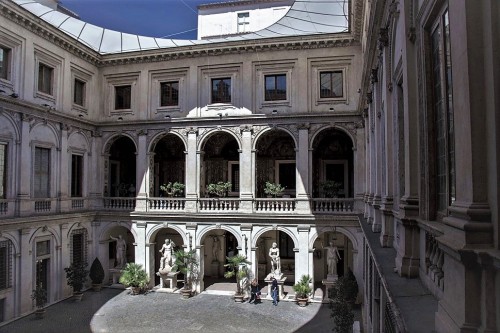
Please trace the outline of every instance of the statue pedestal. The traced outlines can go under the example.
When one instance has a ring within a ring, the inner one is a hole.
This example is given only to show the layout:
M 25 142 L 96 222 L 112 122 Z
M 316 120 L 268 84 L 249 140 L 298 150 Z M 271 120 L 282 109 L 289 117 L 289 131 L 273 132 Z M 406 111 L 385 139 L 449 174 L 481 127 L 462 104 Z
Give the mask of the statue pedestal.
M 323 279 L 322 282 L 323 285 L 325 285 L 325 290 L 324 301 L 330 301 L 329 295 L 329 291 L 338 278 L 338 275 L 334 274 L 334 275 L 329 274 L 328 276 L 327 274 L 327 279 Z
M 165 289 L 165 291 L 173 292 L 177 290 L 177 276 L 180 272 L 170 272 L 166 274 L 165 274 L 158 272 L 157 275 L 159 275 L 161 279 L 161 289 Z
M 261 280 L 265 279 L 266 275 L 265 276 L 266 266 L 267 266 L 266 263 L 259 263 L 258 266 L 258 279 Z
M 217 278 L 221 277 L 220 276 L 220 263 L 217 261 L 212 261 L 211 266 L 211 276 Z
M 273 276 L 277 281 L 278 285 L 278 295 L 280 300 L 283 300 L 285 296 L 284 295 L 284 282 L 286 281 L 287 277 L 283 277 L 283 274 L 275 275 L 273 273 L 269 273 L 264 280 L 268 285 L 268 292 L 265 299 L 272 300 L 271 291 L 272 284 L 272 280 Z
M 122 273 L 122 270 L 120 269 L 109 269 L 110 274 L 112 279 L 112 285 L 117 284 L 119 283 L 119 279 Z

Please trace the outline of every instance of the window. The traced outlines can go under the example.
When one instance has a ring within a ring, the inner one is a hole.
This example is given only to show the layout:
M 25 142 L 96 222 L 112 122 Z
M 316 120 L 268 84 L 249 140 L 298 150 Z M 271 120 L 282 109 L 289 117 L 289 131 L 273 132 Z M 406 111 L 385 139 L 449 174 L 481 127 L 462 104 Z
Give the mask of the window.
M 83 167 L 83 156 L 79 155 L 72 155 L 71 168 L 71 197 L 81 197 L 82 195 L 82 181 L 83 177 L 82 173 Z
M 124 86 L 116 86 L 115 89 L 115 109 L 117 110 L 126 109 L 130 109 L 131 107 L 131 85 L 126 85 Z
M 6 197 L 7 172 L 6 163 L 7 165 L 7 145 L 5 144 L 0 144 L 0 199 L 5 199 Z
M 34 179 L 34 196 L 37 198 L 46 198 L 50 197 L 50 168 L 49 170 L 50 162 L 50 149 L 37 147 L 35 148 Z
M 296 188 L 296 166 L 294 161 L 276 161 L 277 167 L 277 173 L 276 178 L 278 183 L 285 187 L 285 193 L 293 194 Z
M 219 78 L 215 79 L 212 79 L 212 94 L 211 103 L 231 103 L 231 78 Z
M 71 263 L 87 263 L 87 249 L 86 245 L 87 241 L 87 231 L 84 229 L 77 229 L 71 232 Z
M 0 46 L 0 79 L 9 79 L 9 72 L 10 60 L 11 50 L 7 48 Z
M 241 33 L 249 31 L 249 12 L 245 12 L 241 13 L 238 13 L 238 17 L 237 22 L 238 24 L 237 28 L 238 33 Z
M 74 104 L 81 105 L 79 106 L 84 106 L 85 94 L 85 89 L 86 83 L 80 80 L 76 79 L 74 81 L 74 95 L 73 100 Z
M 234 193 L 235 194 L 239 192 L 240 190 L 240 175 L 239 162 L 234 161 L 230 161 L 228 162 L 229 166 L 229 175 L 228 180 L 231 184 L 231 188 L 230 192 Z
M 179 82 L 162 82 L 160 85 L 160 106 L 178 106 L 179 102 Z
M 1 241 L 0 244 L 0 291 L 11 287 L 11 281 L 12 259 L 12 242 L 8 241 Z
M 42 63 L 39 63 L 38 72 L 38 91 L 49 95 L 52 95 L 53 91 L 52 83 L 53 79 L 53 75 L 54 69 Z
M 45 256 L 50 254 L 50 240 L 46 240 L 42 241 L 38 241 L 36 244 L 36 256 L 38 257 Z
M 343 75 L 342 71 L 326 71 L 324 72 L 320 72 L 320 98 L 338 98 L 343 97 Z
M 280 74 L 278 75 L 265 75 L 265 101 L 286 100 L 286 74 Z
M 432 107 L 434 115 L 434 125 L 435 131 L 434 146 L 434 151 L 436 163 L 436 188 L 437 210 L 439 215 L 447 215 L 446 211 L 449 205 L 455 201 L 455 156 L 454 133 L 452 94 L 452 84 L 449 24 L 448 11 L 446 10 L 440 17 L 433 29 L 430 38 L 432 85 L 431 89 L 432 93 Z

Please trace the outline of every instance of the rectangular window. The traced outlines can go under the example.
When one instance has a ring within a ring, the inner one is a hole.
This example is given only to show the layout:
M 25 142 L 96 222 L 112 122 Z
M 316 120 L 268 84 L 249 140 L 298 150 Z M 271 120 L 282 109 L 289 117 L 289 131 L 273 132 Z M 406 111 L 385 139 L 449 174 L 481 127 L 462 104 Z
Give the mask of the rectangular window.
M 50 240 L 46 240 L 44 241 L 38 241 L 36 244 L 36 256 L 39 257 L 47 255 L 51 254 L 50 253 Z
M 243 33 L 249 31 L 249 12 L 244 12 L 242 13 L 238 13 L 238 18 L 237 23 L 238 23 L 237 27 L 238 29 L 238 33 Z
M 161 107 L 168 106 L 178 106 L 179 102 L 179 82 L 162 82 L 160 85 L 160 105 Z
M 234 164 L 230 164 L 230 169 L 231 175 L 230 175 L 231 183 L 232 189 L 231 187 L 231 192 L 239 192 L 240 190 L 240 175 L 239 164 L 233 163 Z
M 211 84 L 212 82 L 212 90 L 211 103 L 231 103 L 231 78 L 218 78 L 216 79 L 212 79 Z
M 7 194 L 6 195 L 7 175 L 7 145 L 5 144 L 0 144 L 0 199 L 5 199 Z
M 296 166 L 294 162 L 279 162 L 278 167 L 278 183 L 285 187 L 285 191 L 290 190 L 295 190 L 296 188 Z
M 343 71 L 326 71 L 324 72 L 320 72 L 320 98 L 339 98 L 343 97 Z
M 75 78 L 74 85 L 74 94 L 73 103 L 82 106 L 84 106 L 85 94 L 85 89 L 86 83 L 80 80 L 76 79 Z
M 9 74 L 10 58 L 11 50 L 7 48 L 0 46 L 0 79 L 4 79 L 8 80 L 9 78 Z
M 50 149 L 37 147 L 35 148 L 34 179 L 34 196 L 37 198 L 50 198 Z
M 2 241 L 0 244 L 0 291 L 11 287 L 11 281 L 12 259 L 12 243 L 9 241 Z
M 124 86 L 116 86 L 115 89 L 115 109 L 117 110 L 126 109 L 130 109 L 131 107 L 131 85 L 126 85 Z
M 449 205 L 455 201 L 455 155 L 453 114 L 452 97 L 452 82 L 450 46 L 449 25 L 448 11 L 446 10 L 440 17 L 430 37 L 430 47 L 432 67 L 432 96 L 434 117 L 435 135 L 434 141 L 435 147 L 436 168 L 435 172 L 436 176 L 436 181 L 437 211 L 442 215 L 447 215 L 446 211 Z
M 46 94 L 51 95 L 53 94 L 53 89 L 52 85 L 53 81 L 53 75 L 54 69 L 42 63 L 39 64 L 38 73 L 38 91 L 39 91 Z
M 287 99 L 286 82 L 286 74 L 281 74 L 277 75 L 265 75 L 265 101 L 270 101 L 285 100 Z
M 77 233 L 72 235 L 72 263 L 80 263 L 84 262 L 84 234 L 82 233 Z
M 71 197 L 82 197 L 82 191 L 83 169 L 83 156 L 79 155 L 72 155 L 71 170 Z

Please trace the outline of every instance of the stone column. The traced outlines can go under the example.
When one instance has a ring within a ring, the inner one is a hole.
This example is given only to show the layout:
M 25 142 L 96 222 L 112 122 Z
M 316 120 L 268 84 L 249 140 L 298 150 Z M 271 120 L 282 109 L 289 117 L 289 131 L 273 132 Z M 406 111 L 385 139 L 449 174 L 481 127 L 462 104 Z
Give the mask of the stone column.
M 72 176 L 69 171 L 71 167 L 72 160 L 70 154 L 68 150 L 68 136 L 69 126 L 65 124 L 60 124 L 61 134 L 61 138 L 60 161 L 60 180 L 59 182 L 60 186 L 58 195 L 60 207 L 60 212 L 66 212 L 70 211 L 71 207 L 70 192 L 70 180 Z
M 240 175 L 239 182 L 240 180 L 240 197 L 241 203 L 239 208 L 240 212 L 250 213 L 252 212 L 253 196 L 253 189 L 252 185 L 253 181 L 252 158 L 252 126 L 241 126 L 242 146 L 239 165 Z
M 33 248 L 30 242 L 30 238 L 32 230 L 28 228 L 19 230 L 21 243 L 20 260 L 21 265 L 19 274 L 22 278 L 20 280 L 21 284 L 19 286 L 20 312 L 25 313 L 32 310 L 32 306 L 31 293 L 35 286 L 35 275 L 33 270 L 35 265 L 33 258 L 37 254 L 33 253 Z
M 404 110 L 403 130 L 404 134 L 404 145 L 405 149 L 404 156 L 405 192 L 400 201 L 398 218 L 396 221 L 396 228 L 397 232 L 395 246 L 397 253 L 395 261 L 397 273 L 402 276 L 413 277 L 418 276 L 419 266 L 419 232 L 416 220 L 419 212 L 419 207 L 418 188 L 420 176 L 419 177 L 418 124 L 418 94 L 414 93 L 418 90 L 416 66 L 416 48 L 410 38 L 403 38 L 402 42 L 403 81 L 405 85 L 403 90 Z M 410 28 L 412 25 L 410 15 L 412 4 L 400 2 L 401 9 L 400 20 L 403 28 L 404 36 L 409 36 Z
M 310 225 L 298 225 L 297 228 L 298 240 L 298 244 L 294 244 L 299 247 L 295 253 L 295 281 L 299 281 L 302 275 L 313 275 L 311 269 L 312 265 L 309 261 L 310 257 L 309 252 L 309 239 Z
M 60 225 L 61 239 L 61 258 L 59 270 L 60 272 L 64 272 L 64 268 L 69 267 L 71 263 L 70 253 L 71 253 L 70 249 L 71 245 L 71 240 L 68 234 L 68 223 L 64 223 Z M 67 297 L 72 295 L 72 288 L 63 282 L 61 285 L 61 289 L 60 294 L 63 297 Z M 86 258 L 90 260 L 90 257 Z M 91 265 L 91 262 L 87 263 Z
M 310 201 L 310 193 L 308 192 L 309 186 L 309 124 L 307 123 L 297 125 L 299 134 L 298 147 L 296 151 L 296 197 L 297 199 L 296 212 L 300 214 L 311 214 Z
M 144 268 L 150 277 L 153 282 L 154 280 L 154 263 L 152 268 L 150 267 L 148 247 L 149 243 L 146 240 L 146 233 L 147 223 L 138 221 L 133 221 L 132 229 L 135 230 L 136 235 L 137 239 L 135 239 L 135 263 L 143 265 Z
M 92 147 L 91 154 L 89 154 L 88 171 L 84 177 L 89 187 L 88 197 L 90 202 L 88 204 L 89 207 L 100 208 L 102 205 L 102 199 L 104 187 L 104 177 L 103 175 L 105 163 L 109 163 L 108 158 L 101 153 L 102 147 L 102 134 L 99 130 L 92 133 Z
M 147 148 L 147 130 L 140 130 L 137 132 L 138 136 L 138 148 L 136 162 L 136 205 L 135 211 L 146 211 L 147 207 L 147 203 L 146 200 L 148 196 L 149 184 L 149 162 Z
M 20 216 L 27 216 L 31 214 L 33 206 L 31 200 L 31 177 L 32 151 L 30 141 L 30 123 L 32 119 L 29 115 L 22 114 L 21 135 L 20 137 L 21 141 L 21 148 L 19 151 L 20 156 L 19 157 L 19 190 L 17 194 L 18 201 L 18 205 L 17 209 Z
M 381 120 L 383 111 L 382 108 L 382 100 L 379 80 L 378 79 L 378 68 L 376 69 L 372 69 L 371 79 L 372 83 L 374 98 L 374 102 L 372 106 L 374 110 L 373 118 L 374 126 L 373 145 L 375 154 L 373 156 L 373 160 L 372 177 L 374 178 L 372 184 L 375 186 L 372 188 L 373 197 L 372 201 L 373 211 L 373 217 L 372 232 L 381 232 L 381 214 L 380 210 L 381 204 L 382 180 L 382 141 Z
M 197 136 L 198 132 L 197 128 L 192 127 L 187 129 L 187 138 L 188 136 L 187 144 L 186 167 L 186 204 L 185 206 L 186 212 L 196 212 L 197 210 L 196 202 L 199 192 L 199 155 L 197 149 Z

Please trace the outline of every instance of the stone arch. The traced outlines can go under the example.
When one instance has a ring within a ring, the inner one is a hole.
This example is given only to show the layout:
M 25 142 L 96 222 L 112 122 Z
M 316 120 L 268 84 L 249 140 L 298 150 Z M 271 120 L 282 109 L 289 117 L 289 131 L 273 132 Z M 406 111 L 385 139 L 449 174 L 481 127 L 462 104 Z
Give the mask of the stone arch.
M 259 132 L 255 137 L 252 144 L 252 148 L 253 150 L 257 149 L 257 144 L 262 136 L 267 133 L 271 131 L 278 130 L 283 131 L 290 135 L 294 143 L 295 149 L 299 148 L 298 147 L 298 144 L 295 135 L 288 129 L 283 127 L 277 126 L 275 127 L 269 127 Z
M 148 146 L 148 152 L 154 152 L 155 149 L 158 142 L 166 136 L 170 134 L 174 135 L 180 139 L 183 142 L 184 146 L 184 151 L 187 151 L 187 141 L 185 137 L 174 131 L 163 131 L 159 133 L 158 133 L 152 137 Z
M 114 133 L 107 139 L 103 146 L 102 154 L 109 154 L 110 152 L 111 147 L 115 141 L 121 137 L 126 137 L 130 139 L 133 143 L 136 151 L 137 153 L 138 148 L 137 143 L 134 137 L 133 137 L 127 133 Z
M 214 230 L 221 230 L 219 229 L 225 230 L 233 234 L 236 238 L 238 242 L 238 247 L 239 245 L 240 249 L 243 243 L 242 235 L 234 228 L 229 226 L 223 225 L 212 225 L 214 226 L 209 226 L 200 231 L 199 235 L 197 237 L 196 241 L 196 245 L 197 247 L 201 246 L 203 238 L 211 231 Z
M 330 129 L 334 129 L 339 131 L 347 135 L 350 139 L 354 150 L 356 147 L 356 137 L 348 130 L 345 127 L 334 124 L 332 125 L 326 125 L 316 130 L 311 137 L 309 144 L 309 149 L 313 149 L 315 141 L 318 135 L 325 130 Z
M 33 241 L 37 236 L 39 234 L 43 232 L 47 232 L 50 233 L 53 237 L 55 241 L 55 247 L 60 246 L 61 246 L 61 241 L 62 241 L 59 233 L 53 227 L 49 227 L 43 226 L 44 227 L 39 227 L 33 231 L 29 240 L 30 245 L 32 245 Z
M 65 236 L 69 237 L 70 236 L 72 231 L 78 229 L 85 229 L 87 233 L 87 235 L 91 236 L 91 232 L 90 228 L 81 223 L 77 222 L 76 222 L 72 224 L 70 228 L 68 228 L 67 235 Z
M 107 240 L 107 238 L 102 238 L 107 234 L 108 234 L 110 230 L 116 227 L 123 227 L 129 230 L 136 241 L 138 236 L 136 230 L 132 227 L 132 223 L 130 222 L 119 222 L 117 223 L 107 223 L 106 227 L 101 230 L 99 234 L 98 241 Z
M 358 242 L 356 237 L 353 233 L 349 228 L 341 227 L 325 227 L 321 228 L 317 228 L 317 232 L 316 232 L 310 236 L 309 241 L 309 249 L 313 249 L 314 243 L 321 234 L 328 232 L 337 232 L 341 233 L 347 237 L 351 242 L 353 246 L 353 250 L 358 251 Z
M 11 242 L 14 252 L 13 250 L 13 255 L 19 254 L 20 252 L 20 245 L 17 238 L 9 233 L 2 233 L 0 237 L 0 239 L 3 238 Z
M 154 226 L 146 233 L 146 238 L 147 242 L 149 242 L 155 237 L 156 237 L 160 230 L 169 228 L 174 230 L 179 233 L 179 234 L 182 238 L 184 246 L 186 248 L 189 244 L 188 238 L 184 230 L 177 225 L 171 224 L 158 224 Z
M 10 114 L 3 112 L 5 113 L 0 113 L 0 118 L 2 117 L 6 119 L 8 121 L 4 122 L 1 122 L 0 131 L 0 133 L 4 133 L 8 132 L 7 129 L 10 129 L 13 135 L 11 139 L 18 140 L 20 136 L 20 132 L 18 126 L 17 126 L 15 121 L 11 116 Z
M 86 150 L 88 152 L 90 149 L 91 144 L 88 137 L 84 132 L 80 131 L 75 131 L 71 133 L 70 134 L 68 138 L 68 147 L 71 148 L 77 148 Z M 78 140 L 78 138 L 83 138 L 84 145 L 73 144 L 73 142 L 80 142 L 83 140 Z
M 30 139 L 35 141 L 44 142 L 49 142 L 54 144 L 58 149 L 60 146 L 60 140 L 59 136 L 58 131 L 52 123 L 46 122 L 38 122 L 33 125 L 30 131 Z M 51 138 L 48 137 L 48 133 L 44 133 L 43 130 L 45 127 L 51 134 Z
M 224 128 L 215 128 L 207 131 L 200 136 L 198 146 L 196 150 L 201 151 L 206 143 L 213 135 L 218 133 L 223 132 L 228 134 L 235 139 L 238 144 L 239 149 L 241 150 L 242 148 L 241 138 L 238 136 L 233 132 L 228 129 Z
M 279 227 L 267 227 L 263 228 L 257 232 L 253 235 L 252 240 L 251 247 L 253 248 L 257 247 L 257 241 L 261 235 L 262 236 L 265 232 L 275 230 L 284 232 L 293 240 L 294 244 L 294 248 L 298 248 L 299 243 L 297 238 L 296 235 L 285 227 Z

